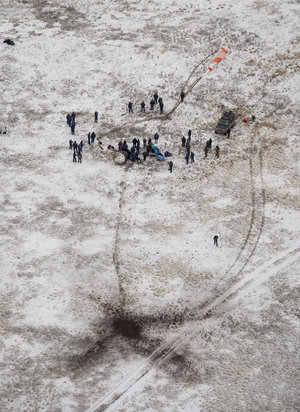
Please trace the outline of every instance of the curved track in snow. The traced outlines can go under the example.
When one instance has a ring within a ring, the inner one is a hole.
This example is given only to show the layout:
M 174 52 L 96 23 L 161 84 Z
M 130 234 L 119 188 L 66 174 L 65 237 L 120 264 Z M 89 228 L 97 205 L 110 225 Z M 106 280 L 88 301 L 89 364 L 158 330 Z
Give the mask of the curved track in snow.
M 196 319 L 191 329 L 191 322 L 185 325 L 179 335 L 167 340 L 162 344 L 144 361 L 142 366 L 95 403 L 87 412 L 92 412 L 115 409 L 119 400 L 131 391 L 154 366 L 164 361 L 177 350 L 183 347 L 198 336 L 201 331 L 201 320 L 212 315 L 214 311 L 224 312 L 229 305 L 234 303 L 255 287 L 280 271 L 283 267 L 296 261 L 299 257 L 300 248 L 294 247 L 280 253 L 252 272 L 240 278 L 251 258 L 254 254 L 259 243 L 265 222 L 265 191 L 263 179 L 263 155 L 261 145 L 257 139 L 260 135 L 257 129 L 257 133 L 253 133 L 250 139 L 249 169 L 251 193 L 251 208 L 249 226 L 243 243 L 233 264 L 227 269 L 226 274 L 231 273 L 231 280 L 222 293 L 200 308 L 196 308 Z M 120 211 L 118 220 L 114 256 L 114 262 L 118 276 L 120 263 L 118 257 L 118 244 L 122 206 L 124 202 L 125 190 L 122 186 L 119 204 Z M 179 106 L 180 102 L 177 102 L 173 109 L 166 115 L 158 118 L 165 119 Z M 112 129 L 108 134 L 120 129 Z M 201 77 L 192 84 L 197 84 Z M 158 119 L 154 117 L 145 121 Z M 254 127 L 259 129 L 259 124 Z M 120 292 L 123 286 L 120 284 Z M 130 127 L 126 125 L 121 128 Z

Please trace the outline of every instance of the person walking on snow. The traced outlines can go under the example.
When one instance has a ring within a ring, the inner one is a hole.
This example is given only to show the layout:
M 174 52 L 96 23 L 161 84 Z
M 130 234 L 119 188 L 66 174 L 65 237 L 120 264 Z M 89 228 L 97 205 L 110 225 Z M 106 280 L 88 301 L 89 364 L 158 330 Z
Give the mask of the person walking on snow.
M 157 104 L 158 100 L 158 95 L 156 91 L 153 96 L 155 104 Z
M 182 90 L 180 97 L 181 98 L 181 102 L 185 101 L 184 100 L 185 94 Z
M 130 101 L 128 105 L 129 113 L 133 113 L 133 103 Z
M 81 150 L 78 154 L 78 163 L 82 163 L 82 157 Z
M 145 103 L 146 102 L 142 101 L 141 106 L 141 112 L 145 112 Z
M 160 114 L 164 114 L 163 113 L 164 104 L 161 100 L 160 105 Z
M 88 133 L 88 143 L 90 146 L 91 142 L 91 135 L 92 134 Z
M 73 156 L 73 162 L 77 162 L 76 157 L 76 153 L 74 149 Z
M 189 162 L 189 152 L 187 152 L 185 157 L 186 161 L 186 164 L 190 163 Z
M 95 140 L 96 136 L 97 135 L 93 132 L 92 131 L 91 138 L 91 143 L 93 144 Z
M 173 163 L 172 161 L 169 161 L 169 169 L 167 169 L 171 172 L 169 173 L 172 173 Z
M 94 122 L 97 123 L 98 123 L 98 113 L 99 112 L 95 111 L 94 116 Z
M 185 148 L 186 144 L 186 139 L 184 135 L 181 140 L 182 142 L 182 147 Z
M 217 248 L 218 246 L 218 235 L 216 235 L 213 237 L 214 242 L 214 246 L 215 244 Z
M 71 124 L 71 134 L 74 135 L 75 135 L 75 124 L 74 120 Z
M 154 110 L 155 101 L 152 99 L 150 102 L 150 110 Z
M 195 153 L 191 152 L 191 163 L 194 163 L 194 154 Z
M 188 131 L 188 137 L 191 138 L 191 136 L 192 132 L 190 128 Z
M 154 136 L 155 143 L 156 145 L 159 138 L 159 136 L 157 132 L 156 132 Z
M 73 145 L 73 142 L 70 138 L 69 143 L 69 149 L 72 149 Z

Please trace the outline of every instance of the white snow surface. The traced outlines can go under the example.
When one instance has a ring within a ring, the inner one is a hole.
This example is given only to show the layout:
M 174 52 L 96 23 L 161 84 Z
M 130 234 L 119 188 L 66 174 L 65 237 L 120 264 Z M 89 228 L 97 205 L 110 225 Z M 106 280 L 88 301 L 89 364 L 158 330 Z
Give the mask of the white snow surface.
M 224 2 L 217 0 L 101 0 L 0 0 L 0 132 L 6 125 L 8 134 L 1 134 L 0 239 L 1 248 L 0 321 L 0 411 L 299 411 L 299 250 L 300 205 L 299 192 L 299 2 L 295 0 L 235 0 Z M 120 139 L 148 138 L 159 132 L 159 150 L 172 152 L 173 172 L 169 173 L 167 163 L 148 158 L 145 162 L 117 166 L 108 151 L 87 143 L 87 133 L 94 131 L 105 149 L 110 143 L 116 148 Z M 163 97 L 166 114 L 175 106 L 183 86 L 185 91 L 196 79 L 200 79 L 168 118 L 148 120 L 160 114 L 157 106 L 152 114 L 148 106 L 155 90 Z M 76 142 L 84 141 L 82 164 L 72 162 L 72 151 L 67 148 L 71 135 L 65 115 L 76 111 Z M 235 109 L 238 119 L 229 139 L 213 133 L 222 111 Z M 192 129 L 192 148 L 196 162 L 187 166 L 180 138 Z M 232 49 L 210 74 L 205 74 L 209 63 L 222 45 Z M 208 157 L 204 158 L 204 144 L 211 137 L 213 142 Z M 7 37 L 15 41 L 14 47 L 1 42 Z M 129 115 L 126 104 L 132 100 L 134 113 Z M 213 156 L 216 145 L 220 146 L 220 159 Z M 219 235 L 219 248 L 213 245 L 213 235 Z M 146 114 L 139 112 L 142 99 L 146 104 Z M 99 112 L 99 123 L 94 123 L 94 110 Z

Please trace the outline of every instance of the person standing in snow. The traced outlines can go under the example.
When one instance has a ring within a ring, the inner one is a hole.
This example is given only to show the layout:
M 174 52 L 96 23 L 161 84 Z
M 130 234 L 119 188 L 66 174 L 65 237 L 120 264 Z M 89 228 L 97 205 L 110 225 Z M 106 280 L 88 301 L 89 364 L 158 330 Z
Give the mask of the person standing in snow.
M 78 163 L 82 163 L 82 156 L 81 151 L 79 151 L 77 157 L 78 155 Z
M 71 117 L 72 123 L 76 123 L 75 122 L 76 115 L 75 112 L 72 112 Z
M 77 150 L 77 148 L 78 146 L 76 141 L 73 142 L 73 147 L 75 153 Z
M 70 138 L 69 143 L 69 149 L 72 149 L 73 145 L 73 142 Z
M 73 162 L 77 162 L 76 155 L 76 153 L 74 149 L 73 156 Z
M 68 113 L 66 117 L 67 121 L 67 123 L 70 127 L 71 125 L 71 115 L 69 114 Z
M 145 103 L 146 102 L 142 101 L 141 106 L 141 112 L 145 112 Z
M 97 135 L 93 132 L 92 131 L 91 138 L 91 143 L 93 144 L 95 140 L 96 136 Z
M 97 123 L 98 123 L 98 113 L 99 112 L 95 111 L 94 116 L 94 122 Z
M 182 91 L 180 96 L 181 100 L 181 102 L 183 102 L 185 97 L 185 93 Z
M 155 102 L 153 98 L 150 102 L 150 110 L 154 110 L 154 108 Z
M 154 135 L 155 144 L 157 144 L 159 137 L 158 133 L 156 132 Z
M 130 101 L 128 104 L 129 113 L 133 113 L 133 103 Z
M 75 135 L 75 121 L 72 121 L 71 126 L 71 134 L 74 135 Z
M 227 136 L 229 139 L 230 136 L 231 128 L 229 127 L 227 131 Z
M 154 100 L 154 103 L 157 104 L 158 100 L 158 95 L 156 91 L 153 96 Z
M 187 152 L 185 157 L 186 161 L 186 164 L 190 163 L 189 162 L 189 152 Z
M 181 140 L 182 142 L 182 147 L 185 148 L 186 144 L 186 139 L 184 135 Z
M 194 163 L 194 154 L 195 153 L 191 152 L 191 163 Z
M 217 248 L 218 246 L 218 235 L 216 235 L 213 237 L 214 243 L 214 244 Z
M 160 105 L 160 114 L 164 114 L 163 113 L 164 104 L 161 100 Z
M 88 133 L 88 143 L 90 146 L 91 142 L 91 135 L 92 134 Z
M 219 158 L 220 150 L 219 146 L 216 146 L 215 149 L 215 157 L 218 158 Z
M 169 161 L 169 169 L 167 169 L 171 172 L 169 173 L 172 173 L 173 163 L 172 161 Z
M 191 138 L 191 136 L 192 132 L 190 128 L 188 131 L 188 137 Z
M 186 150 L 188 154 L 189 155 L 190 155 L 191 147 L 191 139 L 189 136 L 186 142 Z

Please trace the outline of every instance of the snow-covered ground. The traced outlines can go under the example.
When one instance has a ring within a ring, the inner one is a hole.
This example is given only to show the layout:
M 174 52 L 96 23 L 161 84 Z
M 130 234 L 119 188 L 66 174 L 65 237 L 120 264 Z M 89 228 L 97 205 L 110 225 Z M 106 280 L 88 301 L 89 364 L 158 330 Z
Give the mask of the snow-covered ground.
M 223 2 L 218 0 L 102 0 L 1 0 L 0 15 L 0 129 L 6 125 L 9 132 L 1 138 L 1 221 L 1 310 L 0 411 L 245 411 L 296 411 L 300 410 L 299 383 L 299 145 L 299 5 L 297 1 L 245 0 Z M 168 172 L 167 163 L 148 158 L 145 163 L 116 166 L 109 153 L 101 153 L 97 144 L 87 146 L 87 133 L 94 130 L 105 147 L 122 139 L 147 138 L 158 132 L 160 150 L 173 152 L 174 172 Z M 149 102 L 155 90 L 164 100 L 166 113 L 173 108 L 186 81 L 185 91 L 196 79 L 200 80 L 168 119 L 150 120 Z M 66 113 L 77 112 L 76 140 L 84 139 L 83 164 L 73 163 L 68 144 L 71 134 L 66 122 Z M 214 134 L 214 127 L 224 109 L 237 109 L 238 119 L 229 139 Z M 186 167 L 181 139 L 191 129 L 195 163 Z M 203 76 L 216 50 L 230 44 L 231 52 L 210 74 Z M 203 146 L 211 136 L 213 149 L 205 160 Z M 140 103 L 144 98 L 147 108 L 145 116 L 140 113 Z M 129 100 L 134 102 L 134 114 L 126 113 Z M 99 124 L 93 123 L 93 111 L 99 111 Z M 2 42 L 6 37 L 15 40 L 15 47 Z M 213 157 L 216 144 L 220 147 L 220 159 Z M 213 245 L 213 235 L 219 234 L 219 248 Z M 241 118 L 254 116 L 256 120 L 243 123 Z

